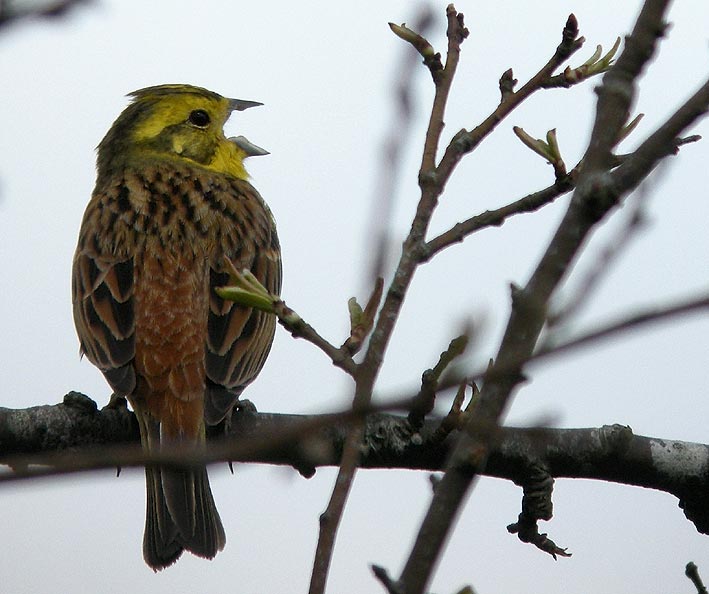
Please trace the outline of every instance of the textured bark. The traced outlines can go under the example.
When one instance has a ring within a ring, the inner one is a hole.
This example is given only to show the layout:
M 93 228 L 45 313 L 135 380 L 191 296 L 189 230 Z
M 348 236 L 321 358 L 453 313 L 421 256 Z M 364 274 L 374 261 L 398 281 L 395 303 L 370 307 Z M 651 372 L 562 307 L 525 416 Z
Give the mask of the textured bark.
M 628 426 L 610 425 L 597 428 L 569 429 L 504 427 L 497 434 L 484 474 L 528 486 L 541 469 L 551 478 L 580 478 L 602 480 L 664 491 L 676 496 L 686 515 L 701 533 L 709 534 L 709 445 L 635 435 Z M 139 448 L 139 433 L 134 414 L 121 404 L 99 409 L 91 399 L 77 392 L 69 392 L 60 404 L 18 409 L 0 408 L 0 461 L 9 464 L 17 472 L 0 475 L 2 480 L 117 466 L 136 466 L 159 458 L 147 456 Z M 227 440 L 222 439 L 224 428 L 218 428 L 211 440 L 214 445 L 201 460 L 187 459 L 183 456 L 164 456 L 159 460 L 174 464 L 224 460 L 294 466 L 305 476 L 311 476 L 319 466 L 338 466 L 349 423 L 347 415 L 290 415 L 245 411 L 234 414 Z M 405 415 L 376 413 L 366 416 L 365 437 L 360 460 L 362 468 L 391 468 L 432 471 L 442 470 L 458 433 L 441 438 L 438 430 L 441 419 L 429 418 L 418 433 L 412 433 Z M 38 463 L 49 464 L 55 468 L 35 472 L 27 466 Z

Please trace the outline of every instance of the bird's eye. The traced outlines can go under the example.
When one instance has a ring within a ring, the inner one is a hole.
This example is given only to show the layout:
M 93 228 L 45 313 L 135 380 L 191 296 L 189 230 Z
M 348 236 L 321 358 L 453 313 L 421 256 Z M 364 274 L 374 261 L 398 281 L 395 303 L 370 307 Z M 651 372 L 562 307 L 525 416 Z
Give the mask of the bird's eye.
M 210 119 L 209 115 L 206 111 L 201 109 L 197 109 L 192 111 L 189 115 L 188 121 L 192 124 L 198 127 L 206 127 L 210 123 Z

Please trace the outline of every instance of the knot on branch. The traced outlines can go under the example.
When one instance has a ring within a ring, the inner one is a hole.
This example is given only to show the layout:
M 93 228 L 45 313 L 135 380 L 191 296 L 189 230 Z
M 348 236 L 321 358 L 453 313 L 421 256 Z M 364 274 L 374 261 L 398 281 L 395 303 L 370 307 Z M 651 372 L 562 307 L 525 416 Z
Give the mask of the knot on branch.
M 632 429 L 628 426 L 617 424 L 605 425 L 600 428 L 599 433 L 599 439 L 603 448 L 608 454 L 613 453 L 621 453 L 625 452 L 631 443 L 634 435 Z
M 369 456 L 376 460 L 378 453 L 384 455 L 391 452 L 399 454 L 407 450 L 410 446 L 415 445 L 412 440 L 414 433 L 407 422 L 402 418 L 398 418 L 386 415 L 375 414 L 368 417 L 363 446 Z
M 545 533 L 538 533 L 538 520 L 550 520 L 553 514 L 553 508 L 552 495 L 554 480 L 545 467 L 539 464 L 532 464 L 527 470 L 527 475 L 522 482 L 523 488 L 522 510 L 516 523 L 511 524 L 506 528 L 510 533 L 517 534 L 519 539 L 523 542 L 534 544 L 539 549 L 551 555 L 555 559 L 559 556 L 568 557 L 572 555 L 566 549 L 558 547 Z
M 18 410 L 0 408 L 0 444 L 2 444 L 2 454 L 6 459 L 13 456 L 60 450 L 92 445 L 137 442 L 139 438 L 138 426 L 134 416 L 127 408 L 123 398 L 112 399 L 109 405 L 100 410 L 95 402 L 83 394 L 73 391 L 66 394 L 61 404 L 39 406 Z

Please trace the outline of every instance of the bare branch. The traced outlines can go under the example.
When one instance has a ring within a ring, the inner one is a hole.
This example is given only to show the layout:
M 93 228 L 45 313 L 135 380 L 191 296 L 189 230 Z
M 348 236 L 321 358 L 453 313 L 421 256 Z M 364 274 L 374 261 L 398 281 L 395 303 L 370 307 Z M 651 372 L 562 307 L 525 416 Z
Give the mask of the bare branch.
M 460 45 L 468 34 L 463 22 L 463 15 L 458 13 L 451 4 L 447 9 L 448 29 L 448 48 L 445 67 L 440 77 L 434 77 L 436 89 L 431 116 L 425 142 L 419 181 L 422 193 L 410 232 L 406 240 L 400 261 L 380 312 L 362 363 L 357 369 L 353 409 L 361 410 L 369 406 L 375 381 L 377 376 L 406 292 L 418 263 L 415 255 L 422 245 L 438 197 L 443 187 L 430 182 L 435 166 L 435 156 L 443 125 L 443 116 L 448 95 L 458 62 Z M 327 509 L 321 516 L 319 535 L 309 594 L 323 594 L 337 531 L 359 461 L 364 428 L 362 424 L 355 422 L 352 426 L 346 442 L 339 471 Z
M 630 244 L 631 240 L 637 237 L 639 233 L 646 225 L 646 194 L 647 186 L 643 185 L 634 200 L 621 228 L 607 245 L 601 248 L 595 260 L 590 268 L 576 285 L 573 293 L 564 304 L 553 307 L 553 311 L 548 316 L 547 325 L 549 329 L 555 329 L 561 326 L 564 322 L 568 321 L 588 303 L 596 288 L 600 286 L 602 278 L 607 274 L 613 264 Z
M 697 564 L 690 562 L 686 564 L 685 575 L 691 580 L 695 587 L 698 594 L 707 594 L 707 590 L 699 574 Z
M 204 452 L 177 449 L 149 454 L 140 449 L 138 429 L 132 413 L 125 408 L 99 410 L 91 400 L 79 393 L 69 393 L 62 404 L 24 409 L 0 408 L 0 460 L 15 470 L 0 474 L 0 483 L 119 467 L 139 467 L 149 463 L 180 467 L 227 461 L 289 465 L 308 478 L 317 467 L 339 465 L 352 420 L 358 416 L 350 410 L 336 414 L 311 416 L 245 412 L 234 415 L 228 439 L 213 436 Z M 709 476 L 705 471 L 709 461 L 709 445 L 635 435 L 627 426 L 614 425 L 588 429 L 498 428 L 484 473 L 523 484 L 529 481 L 529 468 L 538 465 L 551 477 L 593 479 L 661 490 L 678 497 L 686 515 L 701 533 L 709 534 Z M 376 413 L 367 416 L 360 462 L 363 468 L 403 468 L 432 471 L 443 470 L 456 441 L 456 434 L 440 441 L 437 434 L 441 419 L 426 419 L 417 440 L 412 440 L 406 416 Z M 53 436 L 65 436 L 59 446 Z
M 427 242 L 420 256 L 421 262 L 426 262 L 439 252 L 452 245 L 461 242 L 470 235 L 480 230 L 494 226 L 501 226 L 510 217 L 519 214 L 534 212 L 551 203 L 559 197 L 573 190 L 574 186 L 573 178 L 577 174 L 574 169 L 566 178 L 556 182 L 552 185 L 537 192 L 530 194 L 507 205 L 491 211 L 486 211 L 457 224 L 447 231 Z
M 630 315 L 626 315 L 615 321 L 601 325 L 597 325 L 595 330 L 585 333 L 561 343 L 554 344 L 550 343 L 543 346 L 532 356 L 527 359 L 530 361 L 555 356 L 617 334 L 626 332 L 637 327 L 662 321 L 700 311 L 704 309 L 709 309 L 709 290 L 695 296 L 683 298 L 668 304 L 652 306 Z
M 446 149 L 437 171 L 438 176 L 443 185 L 447 181 L 460 160 L 464 155 L 474 150 L 476 146 L 496 128 L 499 123 L 526 99 L 541 88 L 544 83 L 549 79 L 555 69 L 565 62 L 571 55 L 580 49 L 584 41 L 582 37 L 578 38 L 578 26 L 574 15 L 570 15 L 562 33 L 562 41 L 551 59 L 524 85 L 518 91 L 510 92 L 508 83 L 512 78 L 512 72 L 508 76 L 502 75 L 505 79 L 502 95 L 503 99 L 498 107 L 480 124 L 470 131 L 463 129 L 456 133 Z
M 356 373 L 357 365 L 352 358 L 349 349 L 344 346 L 339 348 L 335 346 L 321 336 L 311 325 L 306 322 L 295 312 L 286 305 L 284 301 L 280 300 L 274 304 L 274 312 L 277 316 L 280 324 L 286 328 L 294 338 L 302 338 L 306 340 L 317 347 L 329 357 L 333 364 L 352 376 Z
M 396 79 L 394 83 L 394 108 L 387 135 L 382 148 L 382 158 L 380 163 L 372 208 L 370 232 L 365 239 L 368 253 L 372 253 L 369 278 L 375 279 L 385 276 L 385 268 L 389 262 L 391 235 L 391 218 L 394 206 L 401 165 L 401 157 L 411 131 L 414 113 L 414 88 L 415 76 L 418 71 L 415 55 L 406 50 L 396 70 Z M 415 32 L 402 25 L 388 24 L 395 34 L 412 44 L 417 51 L 424 57 L 424 64 L 429 68 L 434 80 L 443 69 L 439 54 L 434 52 L 433 48 L 423 36 L 430 27 L 434 20 L 431 8 L 423 5 L 416 19 Z
M 641 67 L 649 57 L 662 30 L 661 25 L 665 4 L 648 0 L 639 18 L 634 32 L 618 62 L 604 77 L 603 90 L 599 91 L 598 113 L 590 147 L 580 177 L 579 184 L 566 214 L 550 244 L 524 289 L 513 287 L 511 315 L 492 369 L 486 380 L 465 428 L 465 434 L 457 443 L 446 471 L 436 490 L 400 579 L 408 594 L 423 594 L 430 579 L 433 569 L 462 503 L 475 478 L 486 465 L 493 433 L 488 430 L 479 433 L 480 426 L 489 428 L 495 425 L 507 407 L 514 389 L 523 379 L 521 362 L 530 357 L 545 322 L 548 302 L 590 231 L 617 202 L 593 192 L 594 184 L 588 182 L 590 176 L 609 171 L 612 166 L 611 151 L 627 118 L 628 103 L 611 105 L 606 99 L 615 91 L 604 88 L 619 80 L 626 81 L 626 92 L 622 100 L 629 98 Z M 570 37 L 568 23 L 560 49 Z M 645 59 L 635 60 L 625 56 L 636 53 Z M 617 110 L 611 117 L 601 112 L 611 109 Z M 607 124 L 608 130 L 598 131 L 601 124 Z M 500 369 L 510 370 L 502 375 Z
M 446 350 L 440 355 L 438 363 L 432 368 L 427 370 L 422 374 L 421 389 L 418 395 L 413 399 L 408 419 L 413 431 L 418 431 L 422 425 L 424 419 L 434 408 L 437 387 L 442 374 L 452 362 L 464 352 L 467 346 L 469 339 L 468 335 L 466 334 L 453 339 Z
M 611 174 L 608 186 L 619 196 L 636 188 L 664 157 L 676 154 L 680 146 L 689 142 L 694 142 L 700 138 L 696 135 L 685 138 L 680 138 L 681 134 L 698 120 L 706 114 L 709 108 L 709 80 L 707 80 L 697 92 L 691 97 L 659 128 L 630 155 L 625 158 L 619 167 Z

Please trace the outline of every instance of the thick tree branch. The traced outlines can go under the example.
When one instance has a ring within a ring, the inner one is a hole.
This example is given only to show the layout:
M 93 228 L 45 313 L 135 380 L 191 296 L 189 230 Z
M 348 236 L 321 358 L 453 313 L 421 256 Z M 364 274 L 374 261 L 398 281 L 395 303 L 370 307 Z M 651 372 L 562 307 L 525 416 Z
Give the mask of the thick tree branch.
M 234 415 L 229 441 L 214 437 L 205 453 L 198 455 L 193 451 L 147 455 L 139 446 L 139 434 L 133 413 L 124 407 L 98 409 L 86 396 L 73 392 L 66 395 L 63 403 L 22 409 L 0 408 L 0 462 L 13 465 L 14 471 L 0 474 L 0 482 L 108 468 L 139 466 L 149 463 L 184 465 L 227 461 L 288 465 L 310 477 L 317 467 L 338 465 L 352 418 L 345 415 L 293 415 L 245 412 Z M 551 477 L 593 479 L 661 490 L 678 497 L 680 506 L 701 533 L 709 534 L 709 445 L 635 435 L 628 426 L 612 425 L 598 428 L 568 429 L 503 427 L 497 433 L 483 474 L 524 484 L 531 465 L 542 465 Z M 400 468 L 431 471 L 443 470 L 456 440 L 455 434 L 441 441 L 437 430 L 442 419 L 427 419 L 414 440 L 406 416 L 378 413 L 367 416 L 360 466 L 364 468 Z

